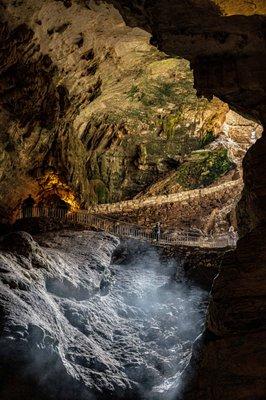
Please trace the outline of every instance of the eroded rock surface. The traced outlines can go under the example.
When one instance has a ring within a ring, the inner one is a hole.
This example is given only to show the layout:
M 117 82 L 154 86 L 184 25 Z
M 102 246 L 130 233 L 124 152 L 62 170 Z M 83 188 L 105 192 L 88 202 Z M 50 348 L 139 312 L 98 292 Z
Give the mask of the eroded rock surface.
M 73 1 L 69 2 L 29 0 L 22 2 L 11 2 L 4 0 L 1 4 L 1 39 L 3 46 L 1 51 L 0 88 L 1 113 L 0 132 L 1 163 L 0 172 L 0 205 L 3 217 L 11 217 L 21 201 L 31 192 L 39 200 L 54 191 L 73 207 L 84 207 L 92 203 L 112 202 L 132 197 L 144 191 L 151 185 L 166 178 L 173 172 L 173 178 L 167 188 L 160 189 L 159 193 L 187 189 L 186 181 L 193 185 L 193 170 L 188 177 L 183 172 L 190 164 L 189 155 L 196 150 L 203 149 L 220 134 L 229 109 L 227 105 L 216 98 L 209 102 L 204 98 L 198 99 L 193 84 L 193 78 L 188 61 L 178 57 L 170 58 L 150 44 L 150 35 L 141 29 L 127 27 L 119 14 L 114 8 L 103 3 Z M 216 149 L 209 149 L 209 158 L 197 167 L 205 180 L 199 180 L 198 185 L 208 186 L 233 168 L 232 160 L 228 159 L 226 146 L 221 142 Z M 245 142 L 249 147 L 252 125 L 249 134 L 245 136 Z M 209 160 L 214 165 L 215 173 L 209 170 Z
M 162 264 L 155 251 L 145 246 L 130 245 L 133 257 L 122 260 L 123 249 L 117 250 L 115 263 L 110 265 L 111 256 L 118 244 L 118 239 L 102 233 L 80 231 L 76 232 L 65 231 L 60 233 L 39 236 L 38 243 L 27 233 L 19 232 L 4 236 L 0 243 L 0 374 L 1 378 L 0 395 L 2 400 L 83 399 L 171 399 L 177 393 L 181 374 L 189 359 L 191 352 L 191 344 L 200 331 L 204 315 L 206 293 L 201 290 L 189 287 L 174 280 L 176 273 L 176 263 L 167 261 Z
M 243 198 L 239 208 L 239 219 L 244 237 L 239 245 L 235 258 L 231 260 L 229 267 L 225 264 L 224 271 L 216 280 L 217 285 L 213 293 L 214 302 L 211 306 L 208 321 L 208 329 L 196 357 L 197 375 L 188 398 L 224 400 L 225 396 L 230 400 L 264 399 L 265 395 L 265 379 L 263 339 L 266 326 L 259 323 L 265 302 L 265 295 L 263 283 L 264 275 L 261 268 L 265 265 L 264 228 L 266 222 L 265 207 L 265 139 L 261 138 L 252 148 L 244 160 L 244 176 L 245 186 Z M 210 98 L 214 95 L 227 102 L 232 108 L 265 124 L 266 117 L 265 98 L 265 4 L 263 0 L 225 2 L 208 0 L 178 1 L 172 0 L 148 1 L 111 0 L 119 8 L 128 24 L 141 27 L 152 33 L 152 43 L 171 55 L 178 54 L 190 60 L 194 71 L 195 83 L 198 93 Z M 22 19 L 29 21 L 33 8 L 29 8 L 30 12 L 25 17 L 23 8 L 17 7 L 11 24 L 19 25 Z M 67 32 L 68 26 L 49 26 L 49 36 L 54 37 L 62 31 Z M 89 94 L 90 100 L 98 96 L 101 83 L 97 80 Z M 85 172 L 82 166 L 72 170 L 73 181 L 79 185 L 78 177 Z M 61 160 L 55 144 L 52 155 L 46 158 L 54 169 L 54 158 Z M 80 30 L 73 45 L 80 49 L 85 42 Z M 68 11 L 74 1 L 57 2 Z M 65 134 L 67 144 L 76 137 Z M 6 12 L 7 1 L 1 1 L 1 7 Z M 220 289 L 225 283 L 230 284 L 230 290 Z M 63 165 L 71 165 L 65 157 Z M 93 53 L 89 52 L 85 57 L 90 59 Z M 231 282 L 226 281 L 227 272 Z M 145 158 L 140 151 L 141 159 Z M 15 165 L 12 161 L 8 165 Z M 93 64 L 92 71 L 96 68 Z

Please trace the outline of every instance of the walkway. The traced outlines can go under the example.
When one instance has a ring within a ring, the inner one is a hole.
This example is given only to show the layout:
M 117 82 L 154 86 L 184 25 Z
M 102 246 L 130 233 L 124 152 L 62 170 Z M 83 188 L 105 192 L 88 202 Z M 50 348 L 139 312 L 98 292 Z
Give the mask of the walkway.
M 138 198 L 130 200 L 122 201 L 117 203 L 105 204 L 101 204 L 89 207 L 88 211 L 94 214 L 111 214 L 119 212 L 126 212 L 146 207 L 150 207 L 170 203 L 174 203 L 190 201 L 196 199 L 200 199 L 200 202 L 206 196 L 210 196 L 218 195 L 227 191 L 231 194 L 232 197 L 236 197 L 237 194 L 241 192 L 243 185 L 242 179 L 239 179 L 234 181 L 226 182 L 217 186 L 200 189 L 189 190 L 178 193 L 163 195 L 153 196 L 146 199 Z
M 143 227 L 115 219 L 104 217 L 104 218 L 91 213 L 86 210 L 82 210 L 75 212 L 67 212 L 63 209 L 51 209 L 34 207 L 32 213 L 32 217 L 50 217 L 62 222 L 66 221 L 86 228 L 91 228 L 93 227 L 122 238 L 132 238 L 147 241 L 156 245 L 162 246 L 171 245 L 180 245 L 205 248 L 217 248 L 234 247 L 236 244 L 236 239 L 226 234 L 220 235 L 205 235 L 198 232 L 182 231 L 173 230 L 171 233 L 162 233 L 159 241 L 157 242 L 154 238 L 152 227 Z

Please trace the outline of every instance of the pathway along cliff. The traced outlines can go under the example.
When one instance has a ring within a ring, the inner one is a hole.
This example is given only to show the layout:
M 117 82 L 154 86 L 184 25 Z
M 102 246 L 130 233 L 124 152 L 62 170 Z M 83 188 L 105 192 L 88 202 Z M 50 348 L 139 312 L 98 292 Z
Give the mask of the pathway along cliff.
M 132 242 L 126 247 L 119 245 L 119 239 L 104 233 L 81 231 L 77 232 L 65 231 L 55 234 L 45 234 L 33 239 L 28 233 L 13 233 L 2 238 L 0 245 L 0 374 L 1 378 L 0 393 L 1 400 L 44 400 L 153 399 L 173 400 L 177 398 L 182 372 L 190 359 L 192 343 L 201 331 L 207 300 L 207 291 L 187 285 L 182 279 L 182 269 L 177 261 L 161 261 L 157 249 Z

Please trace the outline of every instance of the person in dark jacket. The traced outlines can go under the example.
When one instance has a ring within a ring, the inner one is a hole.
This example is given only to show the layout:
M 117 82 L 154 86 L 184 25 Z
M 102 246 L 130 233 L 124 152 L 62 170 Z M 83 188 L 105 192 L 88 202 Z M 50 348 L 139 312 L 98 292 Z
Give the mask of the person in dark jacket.
M 68 211 L 69 211 L 69 206 L 64 200 L 60 199 L 58 203 L 58 207 L 59 215 L 60 218 L 65 219 Z
M 35 203 L 35 201 L 30 193 L 29 196 L 23 201 L 22 206 L 22 212 L 23 218 L 29 218 L 33 216 L 33 207 Z
M 154 228 L 154 235 L 157 242 L 160 240 L 161 233 L 161 229 L 160 222 L 157 222 Z

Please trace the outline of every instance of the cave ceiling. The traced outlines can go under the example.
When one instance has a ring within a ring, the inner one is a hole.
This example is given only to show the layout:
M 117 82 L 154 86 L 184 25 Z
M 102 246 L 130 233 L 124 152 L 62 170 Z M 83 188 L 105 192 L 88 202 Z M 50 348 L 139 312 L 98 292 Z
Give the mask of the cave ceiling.
M 131 1 L 127 0 L 86 1 L 82 0 L 59 0 L 67 9 L 76 4 L 84 6 L 84 10 L 93 9 L 102 4 L 111 3 L 119 10 L 128 26 L 141 27 L 152 35 L 151 42 L 167 54 L 181 56 L 191 61 L 191 65 L 194 71 L 195 85 L 199 94 L 208 97 L 215 95 L 230 104 L 232 108 L 263 122 L 265 113 L 265 62 L 266 0 L 247 1 L 243 0 L 226 1 L 222 0 L 164 0 L 160 1 L 140 0 Z M 2 10 L 2 19 L 14 25 L 18 25 L 23 20 L 27 25 L 32 25 L 32 15 L 42 3 L 31 0 L 25 2 L 2 0 L 0 4 Z M 51 13 L 54 8 L 51 1 Z M 49 1 L 46 9 L 49 11 Z M 17 8 L 14 13 L 14 4 Z
M 248 114 L 264 122 L 265 117 L 265 57 L 266 1 L 247 1 L 243 0 L 233 1 L 188 0 L 180 1 L 171 0 L 155 1 L 108 0 L 117 7 L 129 25 L 142 27 L 153 35 L 151 41 L 168 54 L 177 54 L 190 60 L 194 71 L 195 85 L 199 94 L 209 97 L 215 95 L 228 103 L 240 112 Z

